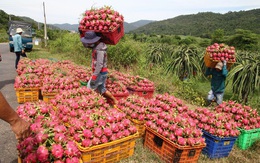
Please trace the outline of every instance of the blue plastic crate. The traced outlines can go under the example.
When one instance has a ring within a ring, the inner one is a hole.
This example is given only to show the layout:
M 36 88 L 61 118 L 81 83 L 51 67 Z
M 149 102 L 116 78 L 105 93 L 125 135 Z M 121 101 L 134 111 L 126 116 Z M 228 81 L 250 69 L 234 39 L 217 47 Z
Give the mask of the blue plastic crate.
M 234 144 L 235 144 L 237 137 L 218 137 L 211 134 L 203 130 L 203 136 L 205 139 L 206 144 L 207 144 L 205 148 L 203 148 L 202 153 L 205 154 L 210 158 L 218 158 L 227 157 L 232 149 Z

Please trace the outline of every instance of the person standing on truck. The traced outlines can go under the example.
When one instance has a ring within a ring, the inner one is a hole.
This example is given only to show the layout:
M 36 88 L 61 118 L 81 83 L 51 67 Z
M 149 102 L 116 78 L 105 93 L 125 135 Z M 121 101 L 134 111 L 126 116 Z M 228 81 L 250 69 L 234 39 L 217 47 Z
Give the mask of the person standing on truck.
M 13 39 L 14 51 L 16 55 L 15 67 L 17 70 L 17 66 L 19 62 L 20 58 L 20 56 L 27 57 L 24 50 L 22 43 L 22 38 L 21 36 L 24 31 L 20 28 L 18 28 L 16 29 L 16 33 L 13 37 Z
M 84 47 L 93 49 L 92 50 L 92 69 L 93 73 L 91 78 L 88 82 L 87 87 L 91 89 L 95 90 L 101 94 L 103 96 L 112 100 L 114 105 L 116 105 L 117 101 L 115 97 L 106 89 L 105 85 L 107 77 L 108 72 L 107 63 L 107 48 L 106 44 L 100 41 L 101 37 L 97 36 L 95 32 L 93 31 L 86 31 L 85 36 L 81 38 L 81 42 L 83 43 Z
M 207 105 L 209 106 L 213 100 L 215 98 L 218 105 L 222 103 L 225 89 L 225 83 L 226 77 L 228 73 L 228 71 L 226 65 L 226 61 L 225 59 L 222 63 L 221 61 L 216 64 L 215 68 L 207 68 L 206 72 L 206 76 L 212 75 L 211 84 L 211 89 L 208 94 L 207 101 L 208 102 Z

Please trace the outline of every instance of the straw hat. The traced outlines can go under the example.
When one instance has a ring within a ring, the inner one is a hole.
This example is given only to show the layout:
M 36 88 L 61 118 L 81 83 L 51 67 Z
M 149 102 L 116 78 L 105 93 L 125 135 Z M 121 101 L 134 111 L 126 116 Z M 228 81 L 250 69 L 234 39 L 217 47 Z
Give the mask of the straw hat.
M 16 34 L 17 33 L 25 32 L 20 28 L 17 28 L 16 30 Z

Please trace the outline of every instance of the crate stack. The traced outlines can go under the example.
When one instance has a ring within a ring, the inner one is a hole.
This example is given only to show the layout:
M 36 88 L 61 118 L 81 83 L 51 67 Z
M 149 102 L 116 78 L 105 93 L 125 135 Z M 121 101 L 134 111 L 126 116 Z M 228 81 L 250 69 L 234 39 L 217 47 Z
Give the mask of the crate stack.
M 171 162 L 177 163 L 194 162 L 198 162 L 198 160 L 201 154 L 202 149 L 206 146 L 205 145 L 204 143 L 199 143 L 195 145 L 192 146 L 188 145 L 179 145 L 168 139 L 164 136 L 155 131 L 148 127 L 147 126 L 146 130 L 144 142 L 144 147 L 146 147 L 157 154 L 161 159 L 167 163 L 173 163 Z
M 155 118 L 150 118 L 146 123 L 146 128 L 144 142 L 144 146 L 154 152 L 164 161 L 168 163 L 177 162 L 181 163 L 188 162 L 197 162 L 202 151 L 202 150 L 206 145 L 205 140 L 202 136 L 202 131 L 196 127 L 196 125 L 192 119 L 188 117 L 188 115 L 184 113 L 180 114 L 172 114 L 170 119 L 166 118 L 162 119 L 160 112 L 157 120 L 152 120 Z
M 240 132 L 240 134 L 236 142 L 237 146 L 241 149 L 244 150 L 248 149 L 258 140 L 260 140 L 260 116 L 257 111 L 257 110 L 250 107 L 251 106 L 242 105 L 233 101 L 227 101 L 229 102 L 224 102 L 220 105 L 216 107 L 216 111 L 219 112 L 223 112 L 227 114 L 231 114 L 232 118 L 237 124 L 238 129 Z
M 42 85 L 42 80 L 41 80 L 44 69 L 45 68 L 40 68 L 41 63 L 46 63 L 46 61 L 41 59 L 36 61 L 33 61 L 27 58 L 25 58 L 20 61 L 18 65 L 17 72 L 18 74 L 15 79 L 14 86 L 15 92 L 16 90 L 17 101 L 20 105 L 26 102 L 34 101 L 38 101 L 40 97 L 40 89 Z
M 139 137 L 143 137 L 145 133 L 145 128 L 146 114 L 150 106 L 149 102 L 146 98 L 137 96 L 138 95 L 129 95 L 126 99 L 122 99 L 118 101 L 117 109 L 120 111 L 125 113 L 128 119 L 132 121 L 132 122 L 136 127 L 138 131 L 139 135 Z
M 96 92 L 85 87 L 76 89 L 67 91 L 63 91 L 51 101 L 53 105 L 57 108 L 57 111 L 63 122 L 69 128 L 74 128 L 73 132 L 70 132 L 69 137 L 72 137 L 81 152 L 82 156 L 81 157 L 84 163 L 87 162 L 99 163 L 101 162 L 105 163 L 110 162 L 117 162 L 122 159 L 127 158 L 133 155 L 136 139 L 138 136 L 138 131 L 131 122 L 131 121 L 127 119 L 125 114 L 110 106 L 102 96 Z M 73 117 L 69 117 L 68 113 L 76 111 Z
M 129 94 L 134 94 L 139 96 L 142 97 L 149 99 L 153 98 L 155 90 L 154 82 L 153 82 L 146 78 L 138 76 L 139 75 L 133 76 L 135 75 L 126 74 L 116 71 L 112 71 L 111 73 L 123 84 L 127 87 L 127 89 L 129 92 Z
M 146 111 L 145 120 L 145 124 L 144 147 L 149 149 L 155 153 L 164 161 L 168 163 L 173 162 L 197 162 L 201 153 L 202 149 L 206 146 L 205 140 L 202 136 L 202 131 L 198 128 L 192 118 L 187 114 L 188 108 L 183 101 L 167 93 L 162 94 L 158 94 L 153 98 L 149 100 L 149 105 Z
M 203 153 L 207 155 L 210 158 L 217 158 L 228 157 L 229 154 L 233 148 L 234 145 L 240 133 L 237 129 L 237 125 L 230 114 L 223 113 L 219 113 L 215 111 L 210 110 L 207 108 L 196 108 L 198 109 L 188 111 L 189 116 L 194 119 L 197 125 L 203 132 L 203 137 L 205 138 L 207 146 L 203 149 Z

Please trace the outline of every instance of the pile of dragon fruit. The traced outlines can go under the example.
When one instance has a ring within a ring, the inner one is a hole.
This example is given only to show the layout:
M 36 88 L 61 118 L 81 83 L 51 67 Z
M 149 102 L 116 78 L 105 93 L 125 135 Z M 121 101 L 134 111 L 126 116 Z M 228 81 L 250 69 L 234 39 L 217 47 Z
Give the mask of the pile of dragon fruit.
M 32 133 L 28 138 L 20 142 L 17 147 L 20 156 L 24 162 L 79 162 L 81 155 L 79 148 L 87 148 L 111 142 L 132 135 L 137 134 L 137 127 L 133 120 L 137 121 L 163 136 L 167 139 L 180 146 L 194 146 L 204 144 L 203 130 L 217 137 L 237 137 L 240 133 L 238 129 L 251 130 L 251 129 L 260 128 L 260 117 L 256 109 L 231 101 L 225 102 L 211 110 L 208 108 L 201 108 L 191 109 L 181 100 L 167 93 L 154 95 L 152 98 L 147 98 L 141 97 L 135 94 L 130 94 L 125 98 L 118 99 L 117 109 L 110 105 L 105 98 L 96 92 L 84 86 L 80 86 L 79 80 L 87 82 L 91 74 L 91 69 L 79 66 L 70 61 L 61 61 L 55 62 L 42 59 L 38 60 L 22 59 L 17 68 L 18 75 L 15 81 L 15 88 L 39 87 L 44 92 L 49 93 L 56 92 L 56 96 L 47 103 L 41 100 L 34 102 L 27 102 L 18 106 L 17 111 L 20 117 L 32 123 L 31 127 Z M 150 81 L 144 78 L 137 76 L 133 76 L 116 71 L 112 71 L 107 80 L 107 87 L 113 94 L 127 94 L 127 87 L 136 88 L 140 88 L 150 90 L 154 89 L 154 84 Z
M 24 162 L 69 162 L 78 163 L 81 156 L 81 151 L 79 150 L 79 146 L 84 148 L 106 143 L 120 139 L 137 133 L 137 129 L 126 116 L 127 115 L 112 107 L 106 103 L 105 99 L 94 91 L 87 88 L 88 87 L 82 87 L 84 88 L 63 91 L 48 103 L 40 100 L 36 102 L 27 102 L 18 106 L 17 111 L 20 117 L 32 123 L 31 124 L 32 133 L 28 138 L 18 143 L 17 148 L 20 156 Z
M 124 18 L 120 13 L 114 10 L 110 7 L 109 6 L 105 6 L 97 9 L 93 8 L 85 12 L 83 17 L 80 22 L 79 29 L 83 31 L 86 30 L 104 31 L 105 32 L 112 31 L 115 29 L 123 22 Z
M 17 71 L 18 75 L 15 80 L 14 86 L 16 89 L 23 88 L 36 88 L 40 89 L 42 94 L 56 94 L 64 90 L 69 90 L 79 88 L 82 82 L 87 83 L 90 79 L 92 75 L 92 69 L 89 67 L 84 67 L 67 60 L 61 61 L 51 61 L 47 59 L 41 59 L 33 60 L 26 58 L 19 62 Z M 154 90 L 154 83 L 148 79 L 128 74 L 129 75 L 124 75 L 117 71 L 111 71 L 108 76 L 106 83 L 106 88 L 114 95 L 125 96 L 129 95 L 128 87 L 136 88 L 134 89 L 138 90 L 142 90 L 147 91 Z

